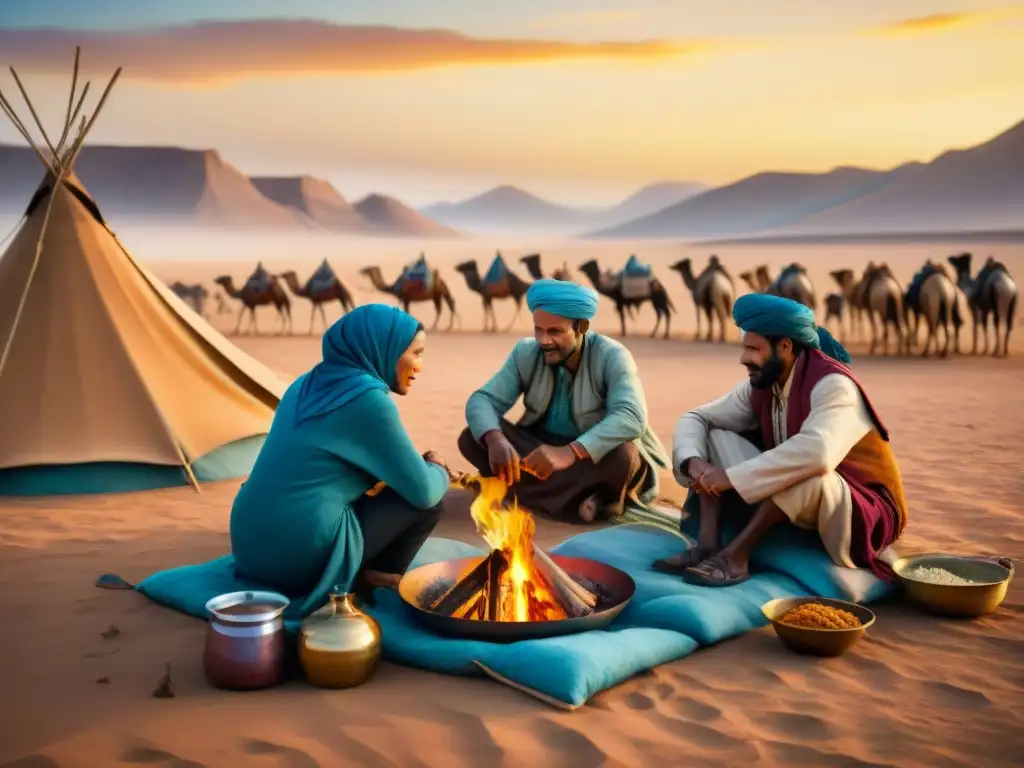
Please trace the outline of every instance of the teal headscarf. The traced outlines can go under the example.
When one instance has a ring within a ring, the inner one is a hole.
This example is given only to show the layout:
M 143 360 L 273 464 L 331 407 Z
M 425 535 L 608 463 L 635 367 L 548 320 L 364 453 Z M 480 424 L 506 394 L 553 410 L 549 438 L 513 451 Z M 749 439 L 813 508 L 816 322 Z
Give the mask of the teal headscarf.
M 590 320 L 595 316 L 598 308 L 598 294 L 592 289 L 572 282 L 549 279 L 541 279 L 532 283 L 526 294 L 529 311 L 542 310 L 561 317 L 576 320 Z
M 807 347 L 819 350 L 828 356 L 847 365 L 851 360 L 849 353 L 826 329 L 816 325 L 813 311 L 804 305 L 787 298 L 765 294 L 746 294 L 736 300 L 733 309 L 734 320 L 741 330 L 768 337 L 788 338 Z
M 370 390 L 390 391 L 395 383 L 397 363 L 422 326 L 415 318 L 400 309 L 382 304 L 370 304 L 357 307 L 335 322 L 324 334 L 322 344 L 322 361 L 308 372 L 300 388 L 296 408 L 296 424 L 335 410 Z

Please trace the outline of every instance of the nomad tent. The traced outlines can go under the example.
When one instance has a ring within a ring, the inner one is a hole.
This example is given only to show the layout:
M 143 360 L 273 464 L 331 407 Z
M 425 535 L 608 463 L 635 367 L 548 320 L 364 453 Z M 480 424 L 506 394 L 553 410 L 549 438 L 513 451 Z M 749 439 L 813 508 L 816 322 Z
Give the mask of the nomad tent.
M 13 74 L 44 141 L 38 145 L 2 93 L 0 107 L 38 155 L 44 167 L 44 178 L 29 202 L 20 227 L 0 261 L 0 496 L 130 491 L 188 484 L 247 475 L 270 424 L 285 385 L 268 369 L 233 346 L 127 252 L 72 169 L 83 142 L 121 71 L 116 71 L 89 120 L 83 117 L 75 130 L 89 84 L 76 98 L 78 52 L 64 127 L 57 136 L 48 137 L 17 75 Z

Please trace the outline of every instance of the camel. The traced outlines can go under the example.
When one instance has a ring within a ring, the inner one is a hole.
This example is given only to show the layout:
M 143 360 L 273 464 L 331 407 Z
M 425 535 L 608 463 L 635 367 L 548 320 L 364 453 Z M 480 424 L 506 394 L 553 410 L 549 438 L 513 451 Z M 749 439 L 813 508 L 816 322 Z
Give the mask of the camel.
M 840 318 L 848 307 L 848 325 L 851 339 L 860 342 L 863 336 L 863 315 L 865 311 L 862 281 L 858 281 L 853 270 L 848 269 L 832 270 L 830 275 L 842 292 L 844 311 L 840 313 Z M 874 269 L 873 263 L 869 261 L 868 270 Z M 826 297 L 826 307 L 828 312 L 828 297 Z M 842 332 L 842 323 L 840 319 L 840 328 Z
M 540 266 L 541 254 L 535 253 L 520 258 L 520 262 L 524 264 L 531 277 L 535 280 L 545 279 Z M 572 282 L 572 277 L 566 261 L 563 265 L 552 273 L 551 278 L 557 280 Z
M 459 264 L 454 268 L 463 275 L 470 290 L 481 295 L 484 311 L 484 331 L 498 332 L 496 317 L 493 306 L 493 300 L 511 298 L 516 303 L 516 311 L 512 320 L 504 331 L 511 329 L 520 316 L 523 298 L 529 288 L 529 284 L 509 270 L 506 271 L 506 278 L 498 284 L 487 284 L 481 277 L 475 260 L 470 260 Z
M 840 340 L 845 343 L 844 315 L 847 302 L 845 296 L 841 293 L 829 293 L 824 298 L 824 304 L 826 313 L 823 325 L 827 327 L 830 320 L 835 319 L 839 332 Z
M 437 316 L 430 330 L 436 329 L 440 320 L 442 308 L 442 302 L 448 306 L 450 314 L 447 330 L 451 330 L 454 322 L 458 317 L 453 298 L 448 287 L 441 277 L 438 270 L 433 270 L 431 290 L 427 291 L 418 290 L 418 286 L 400 278 L 390 285 L 385 282 L 379 267 L 375 266 L 369 266 L 360 270 L 360 274 L 366 276 L 371 282 L 374 288 L 379 291 L 395 297 L 407 313 L 411 304 L 427 301 L 433 302 Z
M 250 322 L 247 326 L 254 334 L 258 334 L 255 312 L 256 306 L 273 305 L 277 311 L 281 324 L 279 335 L 284 334 L 286 326 L 291 334 L 291 307 L 289 298 L 275 277 L 269 275 L 269 281 L 258 285 L 250 280 L 240 289 L 235 288 L 232 276 L 224 275 L 216 278 L 214 282 L 221 286 L 229 297 L 240 300 L 243 305 L 239 312 L 234 334 L 239 334 L 243 316 L 247 310 Z
M 993 357 L 1008 356 L 1009 338 L 1012 330 L 1019 291 L 1006 266 L 990 257 L 977 276 L 972 279 L 970 275 L 972 256 L 969 252 L 948 257 L 947 260 L 956 271 L 957 283 L 966 296 L 973 321 L 973 334 L 972 355 L 977 353 L 979 325 L 982 332 L 983 348 L 981 354 L 988 354 L 988 321 L 991 314 L 994 321 L 995 343 L 992 353 Z M 1005 328 L 1000 355 L 1000 325 Z
M 954 329 L 953 340 L 954 352 L 960 354 L 959 334 L 963 323 L 959 307 L 959 291 L 945 265 L 928 260 L 912 280 L 903 296 L 905 321 L 908 337 L 908 347 L 916 346 L 921 317 L 924 316 L 928 333 L 921 357 L 928 357 L 933 339 L 938 351 L 938 339 L 937 330 L 940 325 L 944 332 L 944 344 L 939 356 L 945 358 L 949 356 L 950 333 L 949 325 L 951 320 Z
M 170 290 L 185 302 L 199 315 L 205 317 L 205 311 L 206 301 L 209 295 L 207 289 L 201 284 L 185 284 L 177 280 L 169 286 Z
M 654 308 L 657 317 L 655 326 L 650 335 L 651 339 L 655 337 L 664 316 L 665 322 L 664 338 L 668 338 L 670 333 L 671 313 L 676 310 L 663 285 L 654 276 L 650 277 L 650 295 L 643 298 L 628 299 L 623 296 L 620 281 L 610 273 L 602 273 L 597 260 L 592 258 L 578 267 L 588 278 L 596 290 L 614 301 L 620 319 L 621 335 L 626 336 L 625 314 L 628 308 L 642 306 L 648 299 Z
M 230 308 L 225 300 L 223 293 L 218 292 L 214 294 L 217 306 L 217 315 L 228 314 L 231 312 Z
M 296 272 L 289 269 L 278 276 L 282 279 L 295 296 L 305 298 L 311 301 L 311 315 L 309 331 L 309 335 L 313 334 L 314 322 L 318 312 L 322 320 L 325 330 L 328 325 L 323 306 L 324 304 L 335 300 L 339 301 L 343 315 L 354 308 L 355 304 L 349 291 L 335 275 L 333 281 L 320 283 L 312 279 L 308 280 L 304 286 L 299 285 Z
M 739 276 L 748 286 L 751 292 L 776 295 L 791 299 L 807 306 L 814 312 L 818 308 L 814 289 L 805 267 L 794 262 L 782 270 L 778 278 L 773 281 L 766 265 L 758 266 L 755 270 L 742 272 Z
M 728 323 L 735 298 L 735 291 L 733 282 L 716 257 L 712 256 L 704 270 L 697 277 L 693 274 L 691 260 L 687 258 L 673 264 L 670 268 L 680 273 L 686 287 L 690 290 L 695 307 L 697 329 L 693 340 L 701 339 L 701 312 L 707 317 L 708 328 L 705 340 L 709 342 L 713 341 L 713 316 L 717 318 L 720 326 L 719 341 L 724 342 Z
M 872 265 L 866 269 L 862 281 L 865 287 L 865 295 L 864 304 L 871 328 L 871 343 L 869 354 L 875 354 L 878 340 L 878 329 L 876 325 L 876 315 L 881 324 L 881 329 L 883 340 L 883 355 L 888 355 L 889 331 L 891 325 L 895 329 L 897 338 L 897 355 L 909 354 L 909 337 L 905 335 L 903 323 L 903 291 L 888 265 L 884 262 L 876 266 Z

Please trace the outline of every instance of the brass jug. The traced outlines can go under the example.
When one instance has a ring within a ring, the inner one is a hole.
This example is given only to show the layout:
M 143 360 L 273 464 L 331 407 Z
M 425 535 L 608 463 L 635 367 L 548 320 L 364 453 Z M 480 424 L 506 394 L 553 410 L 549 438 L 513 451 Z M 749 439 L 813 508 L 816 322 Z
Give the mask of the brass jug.
M 299 659 L 307 679 L 315 686 L 327 688 L 344 688 L 357 686 L 367 681 L 376 672 L 381 654 L 381 633 L 379 625 L 373 617 L 359 610 L 354 601 L 354 594 L 337 589 L 331 593 L 327 604 L 307 617 L 302 623 L 299 635 L 298 648 Z

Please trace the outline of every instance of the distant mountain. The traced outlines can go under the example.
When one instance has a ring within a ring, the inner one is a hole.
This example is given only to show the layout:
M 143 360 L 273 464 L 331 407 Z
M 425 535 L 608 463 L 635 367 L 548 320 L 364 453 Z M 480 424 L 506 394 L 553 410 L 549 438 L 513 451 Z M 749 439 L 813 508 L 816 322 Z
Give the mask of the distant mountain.
M 229 164 L 214 150 L 192 150 L 169 147 L 134 147 L 97 145 L 84 147 L 74 170 L 104 213 L 114 220 L 126 218 L 203 224 L 312 228 L 317 226 L 308 215 L 280 204 L 264 196 L 241 171 Z M 23 208 L 42 179 L 44 170 L 30 147 L 0 146 L 0 208 L 10 211 Z
M 354 209 L 378 232 L 401 236 L 436 237 L 456 237 L 460 233 L 405 205 L 393 197 L 372 193 L 356 203 Z
M 280 204 L 301 212 L 318 224 L 328 230 L 347 233 L 367 233 L 373 229 L 369 222 L 361 216 L 329 182 L 305 175 L 290 177 L 251 177 L 252 183 L 263 195 Z
M 1024 121 L 988 141 L 972 148 L 945 152 L 928 164 L 916 166 L 876 191 L 803 218 L 764 234 L 782 236 L 815 234 L 916 233 L 959 231 L 998 231 L 1024 228 Z
M 125 221 L 258 228 L 291 228 L 357 234 L 404 236 L 449 236 L 457 234 L 389 197 L 372 195 L 354 207 L 329 183 L 309 176 L 250 178 L 226 161 L 215 150 L 194 150 L 171 147 L 99 146 L 86 146 L 76 163 L 76 173 L 111 222 Z M 0 213 L 20 215 L 43 177 L 44 170 L 31 147 L 0 145 Z
M 650 184 L 640 189 L 618 204 L 608 209 L 594 213 L 590 218 L 590 227 L 611 227 L 650 215 L 697 195 L 707 190 L 707 186 L 698 182 L 680 181 L 666 181 Z
M 846 202 L 882 188 L 892 180 L 894 174 L 906 173 L 910 165 L 894 171 L 879 171 L 848 167 L 840 167 L 826 173 L 793 173 L 771 172 L 760 173 L 729 185 L 712 189 L 655 213 L 620 225 L 591 233 L 591 237 L 696 237 L 733 236 L 782 226 L 808 215 Z
M 531 233 L 567 234 L 577 231 L 585 224 L 592 212 L 568 207 L 549 202 L 519 188 L 507 185 L 495 188 L 475 197 L 456 203 L 442 202 L 421 209 L 422 213 L 439 222 L 458 229 L 479 233 L 512 232 Z

